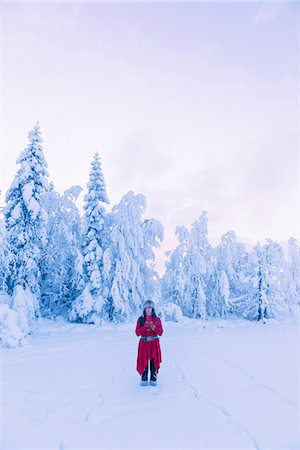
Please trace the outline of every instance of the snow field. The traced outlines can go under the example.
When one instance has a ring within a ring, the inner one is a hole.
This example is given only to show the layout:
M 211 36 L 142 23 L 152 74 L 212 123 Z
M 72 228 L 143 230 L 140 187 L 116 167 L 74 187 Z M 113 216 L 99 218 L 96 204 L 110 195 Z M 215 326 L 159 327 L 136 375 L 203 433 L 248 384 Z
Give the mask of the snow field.
M 2 349 L 4 418 L 2 449 L 76 450 L 81 449 L 170 449 L 273 449 L 298 449 L 300 442 L 297 432 L 297 412 L 299 415 L 299 379 L 297 372 L 297 357 L 299 351 L 297 322 L 295 318 L 283 322 L 269 321 L 266 325 L 238 320 L 234 321 L 216 320 L 205 321 L 185 320 L 181 323 L 163 323 L 164 331 L 161 341 L 163 361 L 158 376 L 158 386 L 140 387 L 140 378 L 135 369 L 138 339 L 134 334 L 135 322 L 124 325 L 107 325 L 100 327 L 42 320 L 37 336 L 30 336 L 28 347 L 11 350 Z

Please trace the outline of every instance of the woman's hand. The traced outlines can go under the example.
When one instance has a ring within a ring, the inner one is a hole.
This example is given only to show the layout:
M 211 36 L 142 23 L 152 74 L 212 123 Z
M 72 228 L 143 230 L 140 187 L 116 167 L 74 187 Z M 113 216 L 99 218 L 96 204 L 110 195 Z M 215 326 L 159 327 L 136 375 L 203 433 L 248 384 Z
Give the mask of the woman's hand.
M 148 326 L 147 327 L 149 331 L 149 327 L 153 332 L 154 330 L 156 327 L 157 326 L 153 323 L 152 319 L 151 321 L 147 321 L 144 323 Z

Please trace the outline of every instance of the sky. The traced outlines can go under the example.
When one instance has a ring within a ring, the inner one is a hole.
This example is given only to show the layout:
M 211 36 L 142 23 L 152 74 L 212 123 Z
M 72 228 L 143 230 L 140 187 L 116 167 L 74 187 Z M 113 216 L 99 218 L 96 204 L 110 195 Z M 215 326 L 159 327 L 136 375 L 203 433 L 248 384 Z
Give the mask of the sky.
M 208 213 L 209 240 L 215 246 L 226 231 L 235 230 L 238 240 L 248 245 L 269 238 L 285 243 L 290 236 L 299 237 L 299 135 L 298 124 L 299 102 L 299 5 L 295 2 L 277 3 L 235 2 L 163 3 L 155 2 L 76 3 L 2 2 L 1 77 L 1 204 L 17 170 L 16 159 L 27 144 L 27 134 L 38 120 L 41 127 L 44 151 L 50 176 L 56 190 L 62 192 L 75 184 L 85 188 L 77 203 L 81 209 L 94 153 L 99 151 L 111 209 L 129 190 L 146 195 L 147 207 L 144 217 L 157 219 L 163 224 L 166 238 L 158 255 L 157 270 L 163 271 L 164 251 L 176 247 L 175 229 L 177 225 L 190 226 L 205 209 Z

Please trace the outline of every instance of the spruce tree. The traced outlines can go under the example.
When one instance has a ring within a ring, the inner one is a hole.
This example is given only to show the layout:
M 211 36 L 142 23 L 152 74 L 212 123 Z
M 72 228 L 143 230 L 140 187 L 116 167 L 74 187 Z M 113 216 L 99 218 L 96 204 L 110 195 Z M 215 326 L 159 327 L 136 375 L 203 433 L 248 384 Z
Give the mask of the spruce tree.
M 244 295 L 238 306 L 241 314 L 244 318 L 264 322 L 268 319 L 272 318 L 277 319 L 283 319 L 288 313 L 288 307 L 285 298 L 283 286 L 283 278 L 284 256 L 283 250 L 277 242 L 267 239 L 267 243 L 263 245 L 259 242 L 255 245 L 249 262 L 251 269 L 249 290 L 248 295 Z
M 39 316 L 41 274 L 40 270 L 41 254 L 46 243 L 46 232 L 47 214 L 43 205 L 44 194 L 49 190 L 47 166 L 44 156 L 40 129 L 38 124 L 28 133 L 29 144 L 17 160 L 20 167 L 11 185 L 6 194 L 6 205 L 4 209 L 4 214 L 8 246 L 13 256 L 9 266 L 9 275 L 7 280 L 8 292 L 13 298 L 13 307 L 20 311 L 25 323 Z M 23 326 L 29 329 L 27 325 Z
M 105 247 L 107 244 L 107 233 L 105 224 L 106 218 L 106 211 L 102 203 L 109 204 L 99 154 L 96 152 L 92 161 L 88 185 L 88 191 L 84 198 L 85 222 L 85 236 L 82 247 L 83 261 L 83 274 L 85 287 L 83 291 L 78 297 L 73 304 L 70 316 L 70 320 L 76 320 L 88 323 L 100 323 L 103 315 L 103 310 L 105 299 L 103 272 L 103 255 Z
M 9 268 L 12 261 L 13 256 L 9 249 L 6 237 L 6 230 L 4 220 L 1 220 L 0 223 L 0 295 L 3 299 L 5 298 L 9 298 L 8 293 L 7 295 L 8 290 L 8 286 L 7 284 L 9 276 Z M 0 299 L 0 304 L 5 302 Z

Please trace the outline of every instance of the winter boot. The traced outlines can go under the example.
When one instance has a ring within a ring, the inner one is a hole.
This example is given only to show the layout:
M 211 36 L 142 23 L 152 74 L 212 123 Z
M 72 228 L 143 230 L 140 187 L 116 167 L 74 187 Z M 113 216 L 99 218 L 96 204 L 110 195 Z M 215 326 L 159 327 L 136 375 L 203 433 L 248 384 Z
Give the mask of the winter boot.
M 153 359 L 151 359 L 150 362 L 150 368 L 151 374 L 150 385 L 152 386 L 156 386 L 157 384 L 157 375 L 156 368 L 155 368 Z
M 145 386 L 148 385 L 148 362 L 147 365 L 142 375 L 140 384 L 141 386 Z

